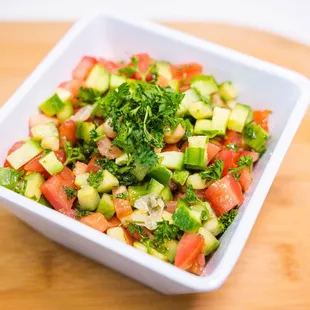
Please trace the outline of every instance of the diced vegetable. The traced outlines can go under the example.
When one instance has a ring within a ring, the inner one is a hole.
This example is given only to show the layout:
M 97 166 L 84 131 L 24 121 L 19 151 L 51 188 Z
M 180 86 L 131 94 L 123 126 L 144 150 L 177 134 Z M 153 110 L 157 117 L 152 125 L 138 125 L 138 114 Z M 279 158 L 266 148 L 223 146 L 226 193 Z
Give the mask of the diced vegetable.
M 108 171 L 104 169 L 103 174 L 103 178 L 98 187 L 97 186 L 97 191 L 100 193 L 106 193 L 112 191 L 113 188 L 119 186 L 119 182 L 117 178 Z
M 263 129 L 258 125 L 250 124 L 245 127 L 245 128 L 243 132 L 243 136 L 245 140 L 245 142 L 250 148 L 259 153 L 263 153 L 266 149 L 265 145 L 267 140 L 268 140 L 269 136 L 268 132 Z
M 79 190 L 78 190 L 77 194 L 81 210 L 93 211 L 96 210 L 100 202 L 100 197 L 98 193 L 93 187 L 89 186 L 84 186 Z
M 148 176 L 155 179 L 161 183 L 165 185 L 168 184 L 168 183 L 172 176 L 172 172 L 168 169 L 165 167 L 161 165 L 157 165 L 153 167 L 148 171 Z
M 162 165 L 169 169 L 177 170 L 181 170 L 183 166 L 184 156 L 185 155 L 181 152 L 177 152 L 173 151 L 174 152 L 164 152 L 159 154 L 159 158 L 161 165 Z
M 45 181 L 43 177 L 40 173 L 31 173 L 25 177 L 26 182 L 25 195 L 27 197 L 34 200 L 39 201 L 40 198 L 42 193 L 40 188 L 41 186 Z
M 216 82 L 213 76 L 199 75 L 191 79 L 191 85 L 201 96 L 206 97 L 207 97 L 213 93 L 215 93 L 218 91 L 218 87 Z
M 103 194 L 100 201 L 98 208 L 97 208 L 96 212 L 102 213 L 107 220 L 110 220 L 113 216 L 115 213 L 115 209 L 113 201 L 112 196 L 107 194 Z
M 102 66 L 100 64 L 96 64 L 91 70 L 85 82 L 86 87 L 92 88 L 102 93 L 103 93 L 108 90 L 110 81 L 110 75 L 108 71 Z
M 93 213 L 87 216 L 83 216 L 80 221 L 81 221 L 81 223 L 85 224 L 101 232 L 102 232 L 106 231 L 108 227 L 108 223 L 107 221 L 101 213 Z M 111 227 L 110 229 L 112 229 Z
M 39 160 L 40 164 L 47 170 L 50 175 L 55 175 L 62 171 L 64 167 L 64 166 L 57 158 L 54 152 L 50 152 Z
M 172 178 L 173 182 L 177 183 L 175 184 L 183 185 L 187 182 L 186 181 L 190 174 L 188 171 L 184 170 L 178 170 L 174 171 Z
M 201 227 L 198 232 L 198 234 L 202 236 L 204 240 L 204 243 L 202 251 L 205 256 L 209 255 L 211 253 L 216 249 L 217 249 L 220 243 L 219 242 L 214 236 L 212 233 L 205 229 L 206 228 Z
M 246 121 L 251 110 L 249 106 L 238 103 L 237 103 L 231 112 L 229 118 L 227 125 L 228 129 L 233 130 L 240 133 L 243 131 L 245 124 L 246 126 Z
M 225 135 L 226 131 L 226 129 L 230 113 L 230 112 L 228 109 L 216 107 L 213 112 L 212 125 L 213 130 L 217 130 L 219 135 Z
M 233 84 L 230 81 L 222 83 L 219 87 L 219 92 L 221 96 L 226 102 L 229 101 L 236 99 L 238 95 L 237 90 Z
M 64 106 L 64 104 L 57 94 L 54 94 L 54 95 L 40 105 L 39 108 L 44 114 L 50 117 L 55 115 L 56 114 L 60 111 L 61 111 Z

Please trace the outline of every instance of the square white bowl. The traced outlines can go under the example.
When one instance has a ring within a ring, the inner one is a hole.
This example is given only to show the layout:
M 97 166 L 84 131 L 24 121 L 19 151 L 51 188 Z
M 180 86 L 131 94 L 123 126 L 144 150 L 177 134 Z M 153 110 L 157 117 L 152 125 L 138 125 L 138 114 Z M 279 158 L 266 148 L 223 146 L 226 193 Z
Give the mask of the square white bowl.
M 165 294 L 179 294 L 211 291 L 221 286 L 232 270 L 243 248 L 278 169 L 305 112 L 310 99 L 308 78 L 294 72 L 197 38 L 156 24 L 145 22 L 135 22 L 121 18 L 99 14 L 95 14 L 76 23 L 17 91 L 0 111 L 0 162 L 3 163 L 8 149 L 14 142 L 28 136 L 28 118 L 37 111 L 37 106 L 55 91 L 58 84 L 63 80 L 70 79 L 72 70 L 82 56 L 87 55 L 100 56 L 110 59 L 124 59 L 137 52 L 147 52 L 157 59 L 167 60 L 176 63 L 195 61 L 203 65 L 207 72 L 213 74 L 218 81 L 231 80 L 239 86 L 240 95 L 239 101 L 258 109 L 269 109 L 273 111 L 270 122 L 272 136 L 268 144 L 268 150 L 255 167 L 254 176 L 255 180 L 236 219 L 221 239 L 221 246 L 211 258 L 206 268 L 206 275 L 199 277 L 184 271 L 124 244 L 57 212 L 4 188 L 0 187 L 0 204 L 47 237 L 145 284 Z

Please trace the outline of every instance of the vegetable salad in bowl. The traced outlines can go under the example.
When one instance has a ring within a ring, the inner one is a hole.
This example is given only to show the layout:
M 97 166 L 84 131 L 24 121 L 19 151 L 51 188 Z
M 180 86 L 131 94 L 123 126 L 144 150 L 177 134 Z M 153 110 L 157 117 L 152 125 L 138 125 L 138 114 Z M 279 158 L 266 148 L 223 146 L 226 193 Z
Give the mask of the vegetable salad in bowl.
M 237 90 L 231 82 L 218 83 L 213 76 L 202 74 L 203 67 L 195 62 L 178 65 L 152 59 L 148 54 L 138 54 L 131 57 L 130 62 L 118 62 L 84 56 L 72 73 L 72 80 L 61 83 L 54 94 L 38 107 L 40 112 L 29 119 L 30 137 L 16 142 L 8 152 L 4 165 L 0 170 L 0 185 L 38 202 L 135 248 L 197 275 L 202 275 L 208 257 L 220 246 L 219 238 L 234 220 L 244 199 L 244 194 L 251 187 L 253 166 L 265 150 L 268 137 L 268 119 L 270 111 L 253 111 L 250 106 L 236 102 Z

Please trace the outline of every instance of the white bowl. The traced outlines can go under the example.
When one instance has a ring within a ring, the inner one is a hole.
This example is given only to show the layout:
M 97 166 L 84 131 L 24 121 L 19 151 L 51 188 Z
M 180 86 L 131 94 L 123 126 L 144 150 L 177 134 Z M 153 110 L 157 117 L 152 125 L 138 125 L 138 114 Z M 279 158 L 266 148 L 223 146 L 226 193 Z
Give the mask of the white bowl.
M 268 150 L 255 167 L 254 176 L 255 180 L 235 221 L 221 239 L 221 246 L 212 257 L 206 268 L 206 275 L 199 277 L 184 271 L 111 238 L 99 232 L 44 206 L 4 188 L 0 187 L 0 204 L 47 237 L 151 287 L 166 294 L 178 294 L 211 291 L 221 286 L 232 270 L 243 248 L 278 169 L 305 112 L 310 99 L 308 78 L 294 72 L 214 44 L 153 23 L 138 22 L 100 14 L 96 14 L 77 22 L 65 36 L 10 99 L 0 112 L 0 163 L 4 161 L 8 149 L 14 142 L 28 136 L 28 118 L 36 112 L 39 104 L 54 92 L 60 82 L 70 78 L 72 70 L 83 55 L 101 56 L 110 59 L 124 59 L 137 52 L 147 52 L 157 59 L 167 60 L 176 63 L 195 61 L 203 65 L 207 72 L 215 75 L 218 81 L 231 80 L 239 86 L 240 95 L 239 101 L 258 109 L 269 109 L 273 111 L 270 122 L 272 136 L 268 144 Z

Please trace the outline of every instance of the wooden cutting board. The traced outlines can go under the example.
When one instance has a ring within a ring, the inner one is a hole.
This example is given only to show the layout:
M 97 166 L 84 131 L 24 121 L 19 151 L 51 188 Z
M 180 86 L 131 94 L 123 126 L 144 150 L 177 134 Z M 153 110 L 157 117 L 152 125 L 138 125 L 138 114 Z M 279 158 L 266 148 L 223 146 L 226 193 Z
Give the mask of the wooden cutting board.
M 310 167 L 308 160 L 310 153 L 310 112 L 308 111 L 278 173 L 243 253 L 233 272 L 222 288 L 211 293 L 182 296 L 164 296 L 140 284 L 74 253 L 48 240 L 27 226 L 0 206 L 0 309 L 6 310 L 94 309 L 207 309 L 226 310 L 230 309 L 273 310 L 310 310 L 310 207 L 308 195 L 310 191 Z M 0 28 L 0 104 L 4 103 L 71 25 L 66 23 L 1 23 Z M 310 77 L 310 48 L 273 35 L 244 28 L 218 24 L 198 23 L 165 23 L 167 25 L 249 54 L 295 70 Z

